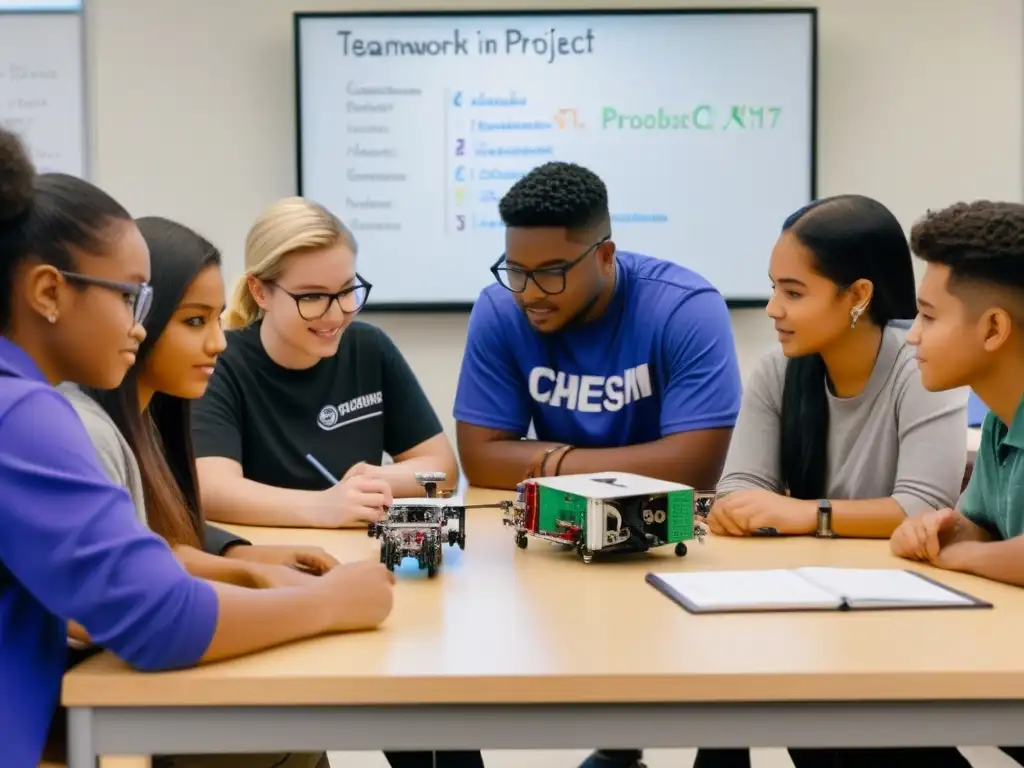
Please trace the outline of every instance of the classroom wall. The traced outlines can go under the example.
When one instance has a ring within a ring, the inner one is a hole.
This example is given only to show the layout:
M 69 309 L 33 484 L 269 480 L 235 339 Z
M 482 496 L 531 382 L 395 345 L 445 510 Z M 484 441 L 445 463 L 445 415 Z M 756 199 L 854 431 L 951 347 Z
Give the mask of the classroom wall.
M 197 227 L 224 250 L 230 280 L 241 274 L 243 238 L 254 215 L 277 198 L 295 193 L 294 105 L 291 12 L 380 8 L 455 9 L 550 7 L 549 2 L 382 0 L 359 3 L 342 0 L 90 0 L 86 3 L 92 167 L 95 180 L 124 202 L 135 215 L 161 214 Z M 1021 200 L 1022 185 L 1022 117 L 1024 98 L 1024 12 L 1020 0 L 819 0 L 819 195 L 854 192 L 872 195 L 889 205 L 906 227 L 928 208 L 980 197 Z M 366 315 L 386 330 L 406 354 L 454 440 L 451 409 L 466 331 L 466 314 Z M 733 312 L 738 354 L 745 375 L 775 336 L 761 309 Z M 724 7 L 737 3 L 647 1 L 645 7 Z M 563 0 L 557 8 L 616 7 L 630 3 Z M 361 268 L 372 281 L 373 255 L 366 253 Z M 745 0 L 743 6 L 788 4 Z

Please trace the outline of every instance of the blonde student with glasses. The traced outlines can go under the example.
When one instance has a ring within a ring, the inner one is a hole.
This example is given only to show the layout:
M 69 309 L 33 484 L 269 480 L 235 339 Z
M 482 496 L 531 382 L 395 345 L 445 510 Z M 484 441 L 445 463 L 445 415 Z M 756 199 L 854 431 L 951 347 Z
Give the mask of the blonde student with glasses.
M 371 291 L 371 284 L 356 272 L 356 242 L 351 232 L 326 208 L 301 198 L 287 198 L 269 207 L 257 218 L 246 240 L 246 262 L 253 265 L 239 281 L 226 311 L 226 345 L 204 396 L 196 402 L 192 422 L 201 500 L 208 520 L 266 526 L 328 528 L 359 527 L 380 519 L 394 497 L 422 495 L 415 472 L 443 471 L 451 488 L 458 482 L 456 459 L 438 419 L 407 362 L 390 339 L 378 328 L 354 319 Z M 391 768 L 483 768 L 480 752 L 386 752 Z M 340 482 L 333 484 L 308 457 L 312 458 Z M 384 452 L 392 457 L 393 463 L 381 467 Z
M 358 527 L 379 519 L 393 498 L 423 494 L 414 474 L 420 471 L 445 472 L 449 488 L 457 484 L 457 462 L 439 420 L 406 360 L 382 330 L 355 319 L 370 294 L 371 284 L 356 271 L 356 242 L 351 232 L 328 209 L 299 197 L 277 201 L 258 217 L 246 240 L 246 263 L 253 265 L 241 278 L 231 298 L 225 318 L 227 345 L 205 396 L 197 403 L 192 423 L 202 501 L 210 521 L 270 526 L 329 528 Z M 382 465 L 385 452 L 394 462 Z M 323 469 L 339 483 L 326 479 Z

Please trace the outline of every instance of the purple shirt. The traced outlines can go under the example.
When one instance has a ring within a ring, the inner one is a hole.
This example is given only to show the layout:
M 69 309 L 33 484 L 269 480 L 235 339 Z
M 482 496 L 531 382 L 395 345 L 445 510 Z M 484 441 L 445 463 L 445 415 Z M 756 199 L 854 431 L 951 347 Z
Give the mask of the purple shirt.
M 139 670 L 158 670 L 197 664 L 211 641 L 217 621 L 218 601 L 212 586 L 187 574 L 163 540 L 138 522 L 129 493 L 106 479 L 88 434 L 69 401 L 49 384 L 35 363 L 20 347 L 0 336 L 0 733 L 4 738 L 2 764 L 7 768 L 36 768 L 59 697 L 67 655 L 66 622 L 74 619 L 86 629 L 95 644 L 105 647 Z

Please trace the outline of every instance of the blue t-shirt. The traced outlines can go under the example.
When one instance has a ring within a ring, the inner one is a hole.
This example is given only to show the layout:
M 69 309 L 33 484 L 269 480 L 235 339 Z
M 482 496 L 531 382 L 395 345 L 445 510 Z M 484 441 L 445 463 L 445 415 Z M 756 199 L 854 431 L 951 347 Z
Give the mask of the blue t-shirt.
M 547 335 L 534 330 L 507 289 L 495 283 L 483 290 L 471 313 L 467 341 L 454 406 L 455 420 L 525 436 L 532 421 L 537 439 L 562 442 L 585 448 L 619 447 L 653 441 L 677 432 L 734 426 L 740 406 L 742 387 L 729 314 L 723 298 L 708 281 L 678 264 L 618 250 L 616 290 L 608 307 L 598 320 Z

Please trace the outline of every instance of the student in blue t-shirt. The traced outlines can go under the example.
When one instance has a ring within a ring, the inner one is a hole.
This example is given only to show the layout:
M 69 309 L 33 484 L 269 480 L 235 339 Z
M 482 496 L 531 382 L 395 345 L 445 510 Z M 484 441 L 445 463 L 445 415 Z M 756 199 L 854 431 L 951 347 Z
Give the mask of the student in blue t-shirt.
M 498 283 L 485 289 L 473 308 L 454 407 L 459 455 L 471 485 L 509 489 L 527 477 L 615 470 L 653 476 L 709 490 L 717 484 L 740 406 L 741 383 L 728 310 L 722 297 L 705 279 L 680 265 L 616 249 L 611 233 L 607 191 L 600 177 L 577 164 L 554 162 L 536 168 L 512 186 L 500 202 L 499 211 L 506 228 L 506 253 L 490 268 Z M 629 766 L 639 763 L 640 750 L 600 750 L 587 759 L 585 768 Z M 523 441 L 532 422 L 537 439 Z
M 741 383 L 729 315 L 723 298 L 704 278 L 677 264 L 617 249 L 612 239 L 606 186 L 596 174 L 574 163 L 552 162 L 536 168 L 514 184 L 498 206 L 506 229 L 506 253 L 490 268 L 497 281 L 482 292 L 472 311 L 454 407 L 459 455 L 471 485 L 509 489 L 527 477 L 618 470 L 677 481 L 702 489 L 715 488 L 740 406 Z M 532 422 L 537 440 L 522 440 Z

